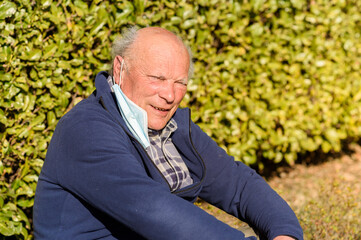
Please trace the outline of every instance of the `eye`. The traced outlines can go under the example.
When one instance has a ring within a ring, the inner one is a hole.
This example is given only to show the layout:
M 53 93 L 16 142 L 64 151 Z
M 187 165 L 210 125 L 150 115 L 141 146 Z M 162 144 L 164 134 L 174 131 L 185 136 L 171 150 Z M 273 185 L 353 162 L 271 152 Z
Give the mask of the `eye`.
M 180 84 L 184 86 L 187 86 L 188 83 L 186 79 L 184 79 L 176 81 L 177 84 Z
M 161 80 L 162 80 L 162 81 L 167 79 L 163 76 L 151 75 L 148 76 L 154 79 Z
M 177 82 L 180 84 L 184 86 L 187 86 L 187 83 L 182 81 L 183 82 Z

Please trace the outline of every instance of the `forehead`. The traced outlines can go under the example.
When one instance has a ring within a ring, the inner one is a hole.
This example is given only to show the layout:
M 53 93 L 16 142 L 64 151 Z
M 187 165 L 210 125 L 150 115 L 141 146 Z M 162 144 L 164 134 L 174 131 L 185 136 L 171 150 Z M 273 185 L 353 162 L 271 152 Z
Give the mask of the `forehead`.
M 145 71 L 151 71 L 157 74 L 165 74 L 170 76 L 168 77 L 176 77 L 172 75 L 174 75 L 183 77 L 188 74 L 189 62 L 189 56 L 187 50 L 183 44 L 176 36 L 160 34 L 149 34 L 145 35 L 141 35 L 137 37 L 136 42 L 133 49 L 134 50 L 133 55 L 135 61 L 134 61 L 137 67 L 141 67 Z

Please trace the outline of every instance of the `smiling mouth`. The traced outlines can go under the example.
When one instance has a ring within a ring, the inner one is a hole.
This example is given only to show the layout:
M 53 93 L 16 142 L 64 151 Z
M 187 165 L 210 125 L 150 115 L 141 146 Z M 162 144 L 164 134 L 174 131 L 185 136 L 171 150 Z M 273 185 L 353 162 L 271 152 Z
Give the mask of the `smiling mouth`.
M 169 111 L 169 109 L 157 108 L 159 107 L 151 106 L 157 110 L 165 112 Z

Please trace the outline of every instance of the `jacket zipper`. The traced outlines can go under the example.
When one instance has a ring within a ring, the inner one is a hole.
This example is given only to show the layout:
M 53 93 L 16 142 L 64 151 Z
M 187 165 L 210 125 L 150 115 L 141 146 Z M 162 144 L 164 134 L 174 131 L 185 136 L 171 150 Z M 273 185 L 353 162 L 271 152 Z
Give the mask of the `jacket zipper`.
M 199 183 L 188 189 L 181 190 L 172 192 L 175 193 L 181 193 L 192 190 L 193 189 L 197 187 L 201 184 L 204 179 L 206 175 L 206 167 L 205 163 L 203 159 L 195 147 L 191 136 L 191 111 L 189 108 L 189 114 L 188 119 L 189 127 L 188 125 L 189 131 L 189 139 L 191 143 L 193 149 L 196 153 L 201 161 L 203 165 L 204 169 L 202 178 L 201 178 Z

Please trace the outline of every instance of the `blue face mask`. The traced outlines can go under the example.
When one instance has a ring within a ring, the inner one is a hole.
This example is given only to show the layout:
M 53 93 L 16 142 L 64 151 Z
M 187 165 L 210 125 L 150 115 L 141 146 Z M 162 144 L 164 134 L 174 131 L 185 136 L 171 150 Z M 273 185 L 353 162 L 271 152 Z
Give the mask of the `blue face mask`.
M 147 148 L 150 144 L 148 136 L 148 126 L 147 115 L 146 111 L 137 105 L 128 98 L 122 91 L 118 84 L 113 84 L 112 88 L 115 94 L 117 101 L 118 107 L 125 121 L 128 128 L 135 138 L 142 144 L 144 148 Z M 119 83 L 121 83 L 121 75 L 123 68 L 124 60 L 122 60 L 121 67 Z

